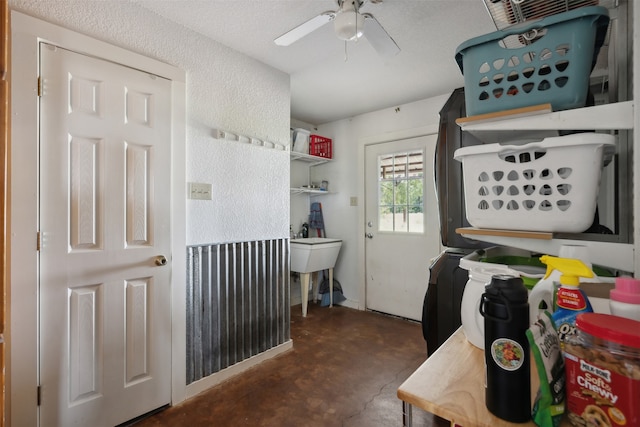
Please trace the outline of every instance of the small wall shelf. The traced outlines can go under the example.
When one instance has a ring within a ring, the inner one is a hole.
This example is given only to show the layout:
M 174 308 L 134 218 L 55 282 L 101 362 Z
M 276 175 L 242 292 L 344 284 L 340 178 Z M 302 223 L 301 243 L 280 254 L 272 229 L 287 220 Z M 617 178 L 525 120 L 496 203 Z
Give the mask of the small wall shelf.
M 297 188 L 291 188 L 290 191 L 292 195 L 304 194 L 315 195 L 322 195 L 333 194 L 325 190 L 322 190 L 315 188 L 299 187 Z
M 298 161 L 309 164 L 307 166 L 315 166 L 326 163 L 332 161 L 332 159 L 320 157 L 298 152 L 290 151 L 291 161 Z M 312 196 L 317 196 L 321 195 L 334 194 L 328 191 L 319 189 L 318 187 L 313 188 L 306 186 L 302 186 L 300 187 L 291 187 L 290 190 L 291 195 L 295 195 L 306 194 Z
M 320 157 L 298 152 L 290 151 L 291 161 L 300 161 L 308 163 L 312 166 L 330 162 L 333 160 L 331 159 Z

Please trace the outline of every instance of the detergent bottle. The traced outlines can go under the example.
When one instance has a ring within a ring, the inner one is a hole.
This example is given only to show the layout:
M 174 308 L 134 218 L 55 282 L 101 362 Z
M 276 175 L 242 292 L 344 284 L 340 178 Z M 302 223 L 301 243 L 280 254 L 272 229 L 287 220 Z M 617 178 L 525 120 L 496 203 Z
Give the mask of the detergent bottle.
M 640 280 L 630 277 L 617 277 L 615 283 L 615 288 L 610 291 L 610 308 L 611 314 L 621 317 L 629 318 L 635 320 L 640 321 Z
M 529 294 L 530 318 L 531 325 L 535 323 L 539 315 L 545 311 L 552 313 L 555 309 L 554 305 L 556 289 L 554 283 L 559 283 L 561 272 L 547 265 L 546 273 L 543 278 L 537 282 Z M 559 258 L 565 258 L 578 259 L 584 263 L 587 267 L 592 268 L 588 253 L 588 247 L 579 245 L 562 245 L 559 250 Z M 592 278 L 581 278 L 580 283 L 593 282 L 610 282 L 614 280 L 613 278 L 607 278 L 599 277 L 594 274 Z
M 557 290 L 555 297 L 555 310 L 552 314 L 552 319 L 556 327 L 561 345 L 565 342 L 568 337 L 575 334 L 575 321 L 578 314 L 583 313 L 593 312 L 592 308 L 587 296 L 583 291 L 579 289 L 580 277 L 590 278 L 594 275 L 590 268 L 581 261 L 577 259 L 554 257 L 547 255 L 540 257 L 540 261 L 548 266 L 548 270 L 556 270 L 560 272 L 560 286 Z

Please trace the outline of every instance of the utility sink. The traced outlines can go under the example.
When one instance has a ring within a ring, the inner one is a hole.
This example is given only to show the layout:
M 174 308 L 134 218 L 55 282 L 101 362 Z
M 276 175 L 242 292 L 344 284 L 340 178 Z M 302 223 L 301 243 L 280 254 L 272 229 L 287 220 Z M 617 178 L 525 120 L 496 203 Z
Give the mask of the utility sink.
M 312 273 L 315 277 L 312 283 L 313 290 L 312 294 L 313 298 L 317 297 L 318 287 L 318 272 L 324 270 L 329 270 L 329 280 L 330 308 L 333 304 L 333 269 L 339 253 L 342 241 L 338 239 L 315 237 L 310 238 L 306 238 L 290 240 L 290 267 L 291 271 L 300 273 L 302 308 L 302 316 L 306 318 L 307 312 L 308 296 L 310 281 Z
M 339 239 L 315 237 L 310 238 L 294 239 L 290 241 L 290 253 L 291 257 L 290 266 L 291 271 L 302 273 L 310 273 L 323 270 L 332 269 L 336 262 L 341 247 L 342 241 Z

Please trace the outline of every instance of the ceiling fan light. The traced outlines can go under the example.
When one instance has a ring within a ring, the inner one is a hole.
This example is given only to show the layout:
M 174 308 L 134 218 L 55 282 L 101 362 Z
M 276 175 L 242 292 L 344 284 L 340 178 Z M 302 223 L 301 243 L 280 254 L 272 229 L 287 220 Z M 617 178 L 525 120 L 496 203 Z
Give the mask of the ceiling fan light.
M 337 13 L 334 22 L 334 27 L 336 35 L 340 40 L 350 41 L 358 39 L 363 35 L 364 17 L 354 10 L 348 10 L 346 11 L 341 11 Z

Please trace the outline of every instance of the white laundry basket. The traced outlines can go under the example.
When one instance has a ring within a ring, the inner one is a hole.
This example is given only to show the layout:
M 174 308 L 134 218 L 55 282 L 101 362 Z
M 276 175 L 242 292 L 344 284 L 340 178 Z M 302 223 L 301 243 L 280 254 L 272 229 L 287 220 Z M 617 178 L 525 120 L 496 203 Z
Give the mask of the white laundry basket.
M 454 159 L 462 162 L 467 221 L 474 227 L 528 231 L 580 233 L 589 228 L 594 218 L 603 162 L 615 152 L 615 136 L 607 134 L 580 133 L 564 136 L 547 138 L 542 141 L 519 145 L 486 144 L 460 148 L 454 152 Z

